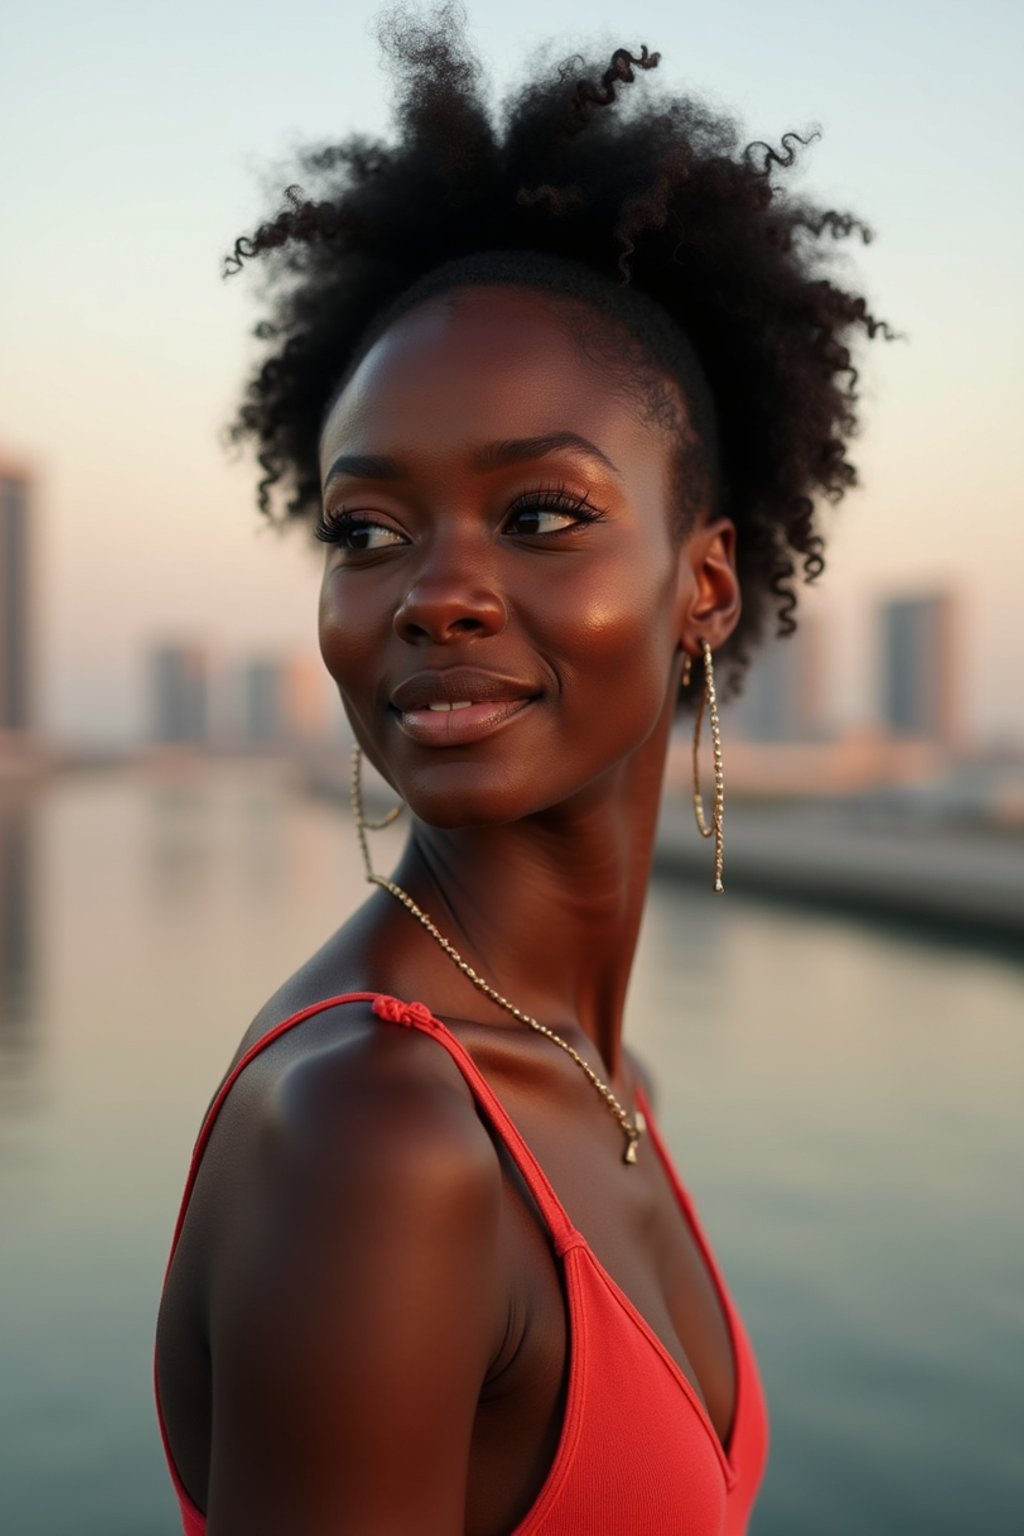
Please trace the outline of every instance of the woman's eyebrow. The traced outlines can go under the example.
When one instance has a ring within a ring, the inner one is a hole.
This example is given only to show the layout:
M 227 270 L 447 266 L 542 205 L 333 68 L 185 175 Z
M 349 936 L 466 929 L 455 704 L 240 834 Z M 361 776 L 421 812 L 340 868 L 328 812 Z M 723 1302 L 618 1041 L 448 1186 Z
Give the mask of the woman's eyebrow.
M 473 455 L 473 467 L 481 473 L 512 464 L 538 459 L 556 451 L 568 451 L 589 459 L 621 477 L 617 467 L 594 443 L 570 430 L 524 438 L 490 443 Z M 392 481 L 410 478 L 408 467 L 389 455 L 340 455 L 333 461 L 324 479 L 324 487 L 336 476 L 347 475 L 354 478 Z
M 396 480 L 408 478 L 408 469 L 398 461 L 390 457 L 375 455 L 342 455 L 335 459 L 328 470 L 324 479 L 325 486 L 337 475 L 346 475 L 356 478 L 367 479 Z
M 515 463 L 539 458 L 556 451 L 567 450 L 592 460 L 619 476 L 618 467 L 593 443 L 576 433 L 564 431 L 527 438 L 511 440 L 489 444 L 474 457 L 474 467 L 480 470 L 492 469 Z

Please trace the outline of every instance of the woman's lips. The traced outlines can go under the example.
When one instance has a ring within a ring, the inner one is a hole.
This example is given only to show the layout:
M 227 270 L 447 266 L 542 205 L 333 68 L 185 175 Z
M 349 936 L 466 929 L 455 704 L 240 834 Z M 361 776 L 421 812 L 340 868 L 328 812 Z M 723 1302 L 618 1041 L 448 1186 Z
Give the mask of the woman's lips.
M 457 701 L 395 712 L 402 731 L 418 744 L 430 746 L 457 746 L 481 740 L 527 709 L 535 701 L 530 696 L 519 698 L 479 702 Z

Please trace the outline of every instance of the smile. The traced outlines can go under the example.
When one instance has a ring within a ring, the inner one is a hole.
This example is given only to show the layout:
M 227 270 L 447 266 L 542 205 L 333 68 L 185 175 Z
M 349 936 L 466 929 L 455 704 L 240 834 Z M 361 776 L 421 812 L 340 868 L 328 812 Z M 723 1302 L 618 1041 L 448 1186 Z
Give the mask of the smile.
M 398 724 L 403 733 L 422 746 L 447 747 L 469 744 L 484 739 L 524 712 L 535 701 L 530 696 L 516 699 L 496 700 L 477 702 L 466 700 L 432 702 L 422 707 L 396 712 Z
M 534 681 L 474 667 L 454 666 L 446 668 L 425 670 L 404 679 L 391 689 L 388 702 L 402 732 L 419 745 L 430 747 L 450 747 L 467 745 L 484 739 L 524 713 L 541 693 Z

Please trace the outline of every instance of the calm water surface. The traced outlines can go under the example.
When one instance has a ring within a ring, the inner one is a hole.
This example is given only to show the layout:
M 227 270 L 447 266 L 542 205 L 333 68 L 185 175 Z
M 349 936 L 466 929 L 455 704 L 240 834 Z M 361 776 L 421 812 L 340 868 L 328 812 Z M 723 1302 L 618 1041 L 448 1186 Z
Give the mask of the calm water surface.
M 1018 1536 L 1024 1529 L 1024 1238 L 1021 1220 L 1024 969 L 993 955 L 695 889 L 655 887 L 630 1000 L 630 1034 L 660 1082 L 661 1121 L 715 1243 L 758 1349 L 772 1412 L 772 1457 L 751 1536 Z M 290 793 L 275 773 L 253 767 L 69 778 L 0 811 L 0 1528 L 24 1536 L 173 1536 L 177 1524 L 154 1421 L 150 1381 L 152 1330 L 167 1245 L 197 1122 L 241 1032 L 260 1003 L 363 896 L 349 821 L 334 808 Z

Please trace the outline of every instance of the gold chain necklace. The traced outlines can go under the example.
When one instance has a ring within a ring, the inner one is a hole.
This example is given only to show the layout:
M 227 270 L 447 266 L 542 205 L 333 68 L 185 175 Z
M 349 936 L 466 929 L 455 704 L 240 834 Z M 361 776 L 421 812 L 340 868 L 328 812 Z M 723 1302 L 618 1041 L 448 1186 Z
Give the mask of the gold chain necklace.
M 647 1128 L 643 1112 L 637 1110 L 631 1117 L 608 1084 L 603 1081 L 574 1047 L 554 1031 L 517 1007 L 484 980 L 464 959 L 431 919 L 401 886 L 374 871 L 368 845 L 367 830 L 377 830 L 395 820 L 401 808 L 396 808 L 380 823 L 367 822 L 364 815 L 361 788 L 361 748 L 356 744 L 352 758 L 351 800 L 367 881 L 388 892 L 419 921 L 439 946 L 474 986 L 515 1018 L 554 1043 L 570 1056 L 598 1092 L 621 1127 L 626 1139 L 623 1161 L 628 1164 L 636 1164 L 639 1138 Z

